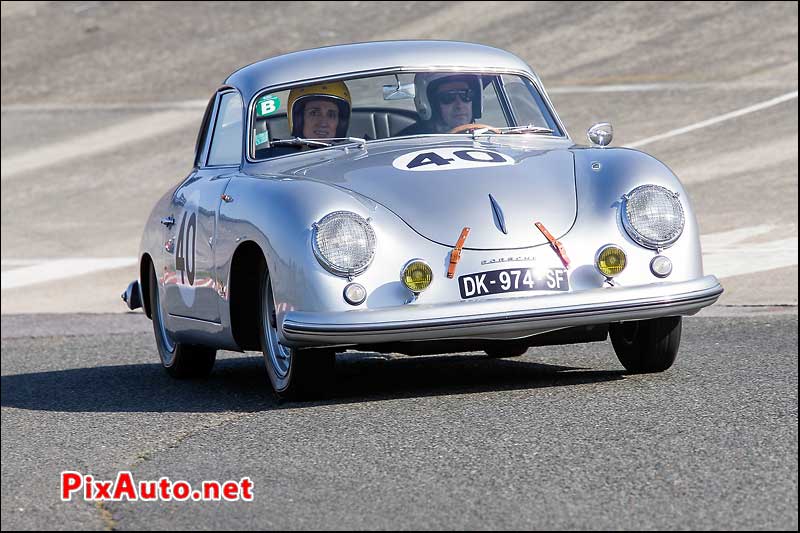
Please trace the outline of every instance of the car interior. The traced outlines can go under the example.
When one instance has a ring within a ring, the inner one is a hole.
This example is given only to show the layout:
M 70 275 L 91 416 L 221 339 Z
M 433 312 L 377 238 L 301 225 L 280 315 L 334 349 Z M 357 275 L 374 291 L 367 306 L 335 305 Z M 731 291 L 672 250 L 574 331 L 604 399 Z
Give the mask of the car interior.
M 394 136 L 407 127 L 414 124 L 419 120 L 416 112 L 402 109 L 390 109 L 379 107 L 355 107 L 351 113 L 348 135 L 371 140 L 388 138 Z M 267 132 L 269 140 L 291 138 L 288 126 L 287 113 L 278 113 L 267 117 L 260 117 L 255 120 L 255 134 Z M 257 148 L 255 155 L 257 159 L 268 158 L 295 152 L 297 148 L 284 146 L 276 147 Z

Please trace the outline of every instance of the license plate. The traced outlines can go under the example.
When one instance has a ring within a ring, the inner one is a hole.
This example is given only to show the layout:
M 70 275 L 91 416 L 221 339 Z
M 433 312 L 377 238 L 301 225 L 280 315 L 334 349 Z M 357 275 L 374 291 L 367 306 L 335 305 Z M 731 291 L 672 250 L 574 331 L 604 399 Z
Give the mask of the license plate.
M 525 291 L 569 291 L 567 269 L 549 269 L 534 272 L 530 267 L 520 269 L 504 269 L 465 275 L 458 278 L 460 291 L 462 299 L 467 299 L 486 295 Z

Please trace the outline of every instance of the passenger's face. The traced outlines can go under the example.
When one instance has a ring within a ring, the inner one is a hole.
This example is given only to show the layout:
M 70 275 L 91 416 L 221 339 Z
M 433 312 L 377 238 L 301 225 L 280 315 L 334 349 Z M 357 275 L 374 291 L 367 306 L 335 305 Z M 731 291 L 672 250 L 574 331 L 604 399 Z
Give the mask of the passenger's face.
M 465 102 L 462 97 L 469 88 L 468 83 L 463 81 L 456 81 L 452 82 L 447 82 L 438 87 L 436 93 L 439 105 L 440 115 L 445 125 L 451 129 L 463 124 L 471 123 L 473 119 L 472 112 L 472 102 Z M 446 94 L 450 91 L 460 91 L 456 94 Z M 444 102 L 448 100 L 453 100 L 449 103 Z M 441 100 L 444 96 L 445 101 Z
M 339 121 L 339 109 L 336 104 L 327 100 L 312 100 L 307 102 L 304 108 L 303 127 L 303 138 L 318 138 L 322 139 L 335 137 Z

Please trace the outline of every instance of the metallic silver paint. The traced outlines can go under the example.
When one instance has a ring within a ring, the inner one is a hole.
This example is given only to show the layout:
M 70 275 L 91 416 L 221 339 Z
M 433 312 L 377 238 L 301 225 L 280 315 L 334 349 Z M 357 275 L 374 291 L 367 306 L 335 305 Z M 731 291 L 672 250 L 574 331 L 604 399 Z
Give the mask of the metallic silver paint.
M 567 136 L 519 135 L 479 136 L 432 135 L 371 141 L 362 147 L 335 147 L 305 151 L 261 162 L 247 160 L 247 135 L 243 135 L 242 166 L 194 169 L 185 181 L 158 200 L 147 222 L 140 247 L 140 257 L 154 262 L 160 299 L 166 306 L 164 325 L 174 341 L 240 350 L 233 336 L 230 305 L 231 265 L 237 247 L 253 242 L 263 252 L 272 281 L 280 342 L 289 345 L 339 345 L 439 338 L 516 338 L 567 327 L 693 313 L 717 300 L 722 289 L 715 277 L 703 275 L 699 235 L 689 196 L 671 170 L 651 156 L 632 149 L 576 146 Z M 254 97 L 264 88 L 361 72 L 442 69 L 526 73 L 550 103 L 536 76 L 518 57 L 496 49 L 472 44 L 416 41 L 360 44 L 294 53 L 251 65 L 229 76 L 224 89 L 240 91 L 248 113 Z M 376 236 L 376 253 L 371 265 L 359 278 L 369 297 L 356 309 L 341 298 L 347 279 L 331 274 L 314 258 L 311 223 L 336 210 L 350 211 L 369 220 Z M 680 194 L 687 221 L 682 235 L 669 250 L 674 267 L 668 283 L 656 277 L 649 268 L 654 252 L 635 243 L 622 226 L 622 195 L 643 184 L 657 184 Z M 198 225 L 197 246 L 213 238 L 195 277 L 205 279 L 201 308 L 190 310 L 191 316 L 177 316 L 177 291 L 168 295 L 166 288 L 176 276 L 175 256 L 163 247 L 177 232 L 161 225 L 159 220 L 184 208 L 175 192 L 197 176 L 197 186 L 214 192 L 215 201 L 204 203 L 208 224 Z M 563 244 L 571 260 L 568 294 L 493 295 L 465 302 L 460 299 L 457 276 L 484 271 L 500 257 L 520 257 L 514 267 L 563 268 L 562 263 L 532 223 L 540 219 Z M 514 158 L 517 163 L 495 169 L 489 180 L 485 169 L 403 174 L 390 166 L 393 158 L 418 149 L 456 146 L 494 150 Z M 430 265 L 436 277 L 422 298 L 407 304 L 409 291 L 396 275 L 411 258 L 420 258 Z M 628 267 L 614 279 L 616 287 L 607 287 L 594 264 L 596 250 L 607 242 L 616 242 L 627 251 Z M 449 254 L 463 226 L 473 228 L 453 279 L 446 278 Z M 491 210 L 486 208 L 486 196 L 491 193 L 503 207 L 508 236 L 497 231 Z M 200 162 L 208 148 L 208 139 L 200 143 Z M 222 202 L 221 194 L 235 198 L 234 202 Z M 413 181 L 420 173 L 430 181 Z

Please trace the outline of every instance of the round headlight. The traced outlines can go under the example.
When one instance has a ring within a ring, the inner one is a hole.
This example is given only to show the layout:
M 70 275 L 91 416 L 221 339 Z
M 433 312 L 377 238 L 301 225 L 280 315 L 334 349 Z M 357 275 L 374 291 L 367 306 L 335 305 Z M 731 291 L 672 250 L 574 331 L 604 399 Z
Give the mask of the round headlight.
M 312 237 L 312 244 L 315 255 L 322 266 L 332 273 L 341 276 L 355 276 L 365 271 L 370 264 L 375 254 L 375 234 L 368 221 L 355 213 L 343 211 L 339 211 L 328 214 L 313 226 Z
M 683 209 L 677 194 L 663 187 L 652 185 L 644 185 L 636 188 L 624 197 L 622 208 L 622 217 L 623 225 L 632 239 L 644 247 L 656 249 L 670 247 L 680 236 L 684 228 L 685 219 Z

